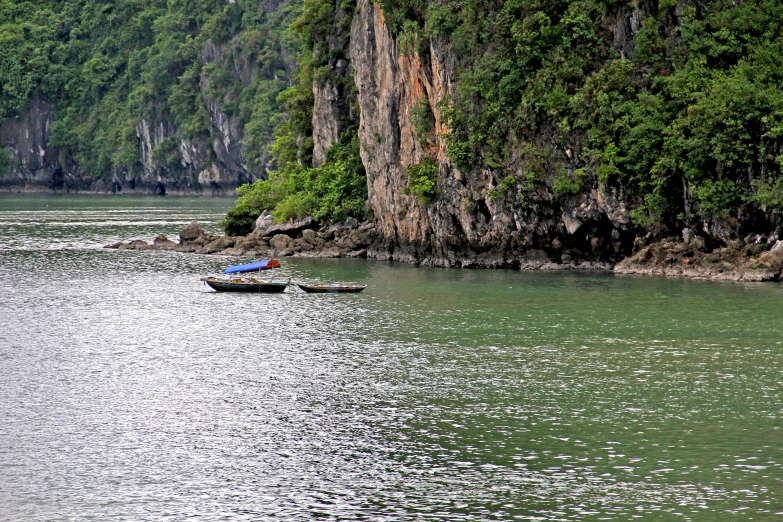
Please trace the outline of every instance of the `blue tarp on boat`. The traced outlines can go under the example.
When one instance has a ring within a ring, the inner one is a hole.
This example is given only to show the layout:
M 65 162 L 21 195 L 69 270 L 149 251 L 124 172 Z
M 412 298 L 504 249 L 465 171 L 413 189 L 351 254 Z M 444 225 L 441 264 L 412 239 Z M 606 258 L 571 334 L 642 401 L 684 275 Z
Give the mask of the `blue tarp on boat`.
M 225 269 L 225 274 L 252 272 L 280 267 L 280 263 L 274 259 L 269 260 L 264 260 L 252 263 L 241 265 L 231 266 Z

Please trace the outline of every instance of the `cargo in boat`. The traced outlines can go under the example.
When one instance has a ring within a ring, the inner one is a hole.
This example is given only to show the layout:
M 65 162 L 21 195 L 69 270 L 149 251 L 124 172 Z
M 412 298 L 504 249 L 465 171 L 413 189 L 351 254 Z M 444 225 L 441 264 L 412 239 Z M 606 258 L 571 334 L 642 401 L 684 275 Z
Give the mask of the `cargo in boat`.
M 221 277 L 205 277 L 200 280 L 216 291 L 225 292 L 273 293 L 279 293 L 284 291 L 288 286 L 290 282 L 278 282 L 260 279 L 255 277 L 245 277 L 240 275 L 242 274 L 272 269 L 281 267 L 277 260 L 271 259 L 254 262 L 242 265 L 231 266 L 225 269 L 225 274 L 231 276 L 227 278 Z

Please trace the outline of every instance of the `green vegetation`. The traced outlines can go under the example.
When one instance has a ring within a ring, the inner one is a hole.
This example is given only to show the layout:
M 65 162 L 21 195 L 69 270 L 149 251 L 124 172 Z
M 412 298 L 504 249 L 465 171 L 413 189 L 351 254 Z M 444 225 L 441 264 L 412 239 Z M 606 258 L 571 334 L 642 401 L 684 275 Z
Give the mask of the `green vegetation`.
M 773 186 L 760 180 L 754 180 L 753 185 L 755 192 L 753 195 L 754 202 L 760 205 L 763 210 L 778 213 L 783 211 L 783 177 L 778 177 Z
M 364 217 L 367 197 L 366 177 L 364 167 L 359 156 L 359 142 L 355 130 L 343 134 L 342 138 L 328 150 L 325 163 L 319 168 L 309 168 L 301 165 L 295 160 L 298 153 L 295 141 L 279 139 L 273 151 L 281 168 L 271 172 L 268 180 L 260 180 L 239 188 L 240 195 L 235 206 L 221 224 L 228 235 L 245 235 L 252 231 L 255 220 L 265 210 L 271 210 L 277 222 L 309 215 L 320 221 L 342 220 L 350 216 L 360 218 Z
M 41 95 L 53 102 L 56 112 L 50 143 L 59 147 L 61 162 L 75 164 L 85 174 L 95 177 L 110 176 L 112 168 L 139 168 L 139 149 L 136 126 L 144 118 L 154 134 L 160 121 L 175 125 L 181 138 L 200 137 L 209 144 L 210 122 L 200 82 L 207 81 L 206 96 L 218 101 L 225 114 L 236 115 L 246 134 L 244 155 L 252 166 L 261 169 L 283 109 L 277 95 L 289 86 L 283 52 L 296 52 L 298 43 L 285 29 L 302 7 L 298 0 L 285 1 L 276 12 L 266 12 L 263 5 L 253 0 L 195 0 L 186 2 L 181 0 L 46 0 L 34 1 L 0 0 L 0 115 L 4 119 L 24 112 L 32 98 Z M 176 169 L 180 163 L 179 151 L 168 142 L 159 146 L 154 155 L 156 165 Z M 206 66 L 202 54 L 208 41 L 222 49 Z
M 729 216 L 730 210 L 735 208 L 741 203 L 742 197 L 741 193 L 735 183 L 731 180 L 727 179 L 715 181 L 708 178 L 694 188 L 694 194 L 699 202 L 699 211 L 704 217 L 714 216 L 718 218 L 725 218 Z
M 361 161 L 357 131 L 358 119 L 358 104 L 352 108 L 357 119 L 350 122 L 338 141 L 327 151 L 324 163 L 319 167 L 313 167 L 313 153 L 312 122 L 314 99 L 313 82 L 331 81 L 335 87 L 346 99 L 355 101 L 355 89 L 352 78 L 346 78 L 334 73 L 329 66 L 330 61 L 345 57 L 329 48 L 327 37 L 335 31 L 349 32 L 354 5 L 350 0 L 345 0 L 338 5 L 320 0 L 305 0 L 301 15 L 291 23 L 290 33 L 302 43 L 297 58 L 297 72 L 292 86 L 281 92 L 277 99 L 289 117 L 280 121 L 270 150 L 276 169 L 270 172 L 267 180 L 261 180 L 238 188 L 240 196 L 235 207 L 221 224 L 229 235 L 245 235 L 251 231 L 255 220 L 265 210 L 271 211 L 276 221 L 280 222 L 309 215 L 320 221 L 343 220 L 347 217 L 363 218 L 366 214 L 367 191 L 365 170 Z
M 435 117 L 430 105 L 429 98 L 425 96 L 414 105 L 412 112 L 411 118 L 417 140 L 423 146 L 427 145 L 430 133 L 434 132 L 435 124 Z
M 577 169 L 572 175 L 563 167 L 555 178 L 554 176 L 552 189 L 553 193 L 557 196 L 575 195 L 580 193 L 584 187 L 584 180 L 585 174 L 584 169 Z
M 433 200 L 436 194 L 436 183 L 438 176 L 438 162 L 433 156 L 425 156 L 420 163 L 410 165 L 405 171 L 408 178 L 406 193 L 414 195 L 422 206 L 427 204 Z
M 12 159 L 12 155 L 10 151 L 4 147 L 0 147 L 0 174 L 3 174 L 7 172 Z
M 557 196 L 575 194 L 599 183 L 622 185 L 638 201 L 634 217 L 641 224 L 681 224 L 684 214 L 723 218 L 757 210 L 781 210 L 781 179 L 783 123 L 783 53 L 783 4 L 775 0 L 685 2 L 680 24 L 673 14 L 676 1 L 658 2 L 658 8 L 645 11 L 630 54 L 619 55 L 613 34 L 601 22 L 630 16 L 631 5 L 615 0 L 458 0 L 439 5 L 418 0 L 383 0 L 384 14 L 393 28 L 411 42 L 434 38 L 445 41 L 460 60 L 456 96 L 437 101 L 451 132 L 444 136 L 450 158 L 461 170 L 507 163 L 521 143 L 540 142 L 543 133 L 553 148 L 547 152 L 547 184 Z M 577 163 L 569 162 L 556 151 L 573 148 Z M 683 200 L 684 186 L 694 198 Z
M 493 201 L 506 196 L 516 187 L 517 181 L 515 177 L 511 175 L 506 176 L 496 188 L 489 191 L 489 197 Z

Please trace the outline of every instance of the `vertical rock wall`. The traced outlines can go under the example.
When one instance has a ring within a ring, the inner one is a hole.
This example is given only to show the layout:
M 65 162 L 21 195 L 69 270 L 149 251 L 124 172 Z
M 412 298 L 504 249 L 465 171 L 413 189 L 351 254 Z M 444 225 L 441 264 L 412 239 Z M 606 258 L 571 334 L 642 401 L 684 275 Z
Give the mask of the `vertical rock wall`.
M 350 54 L 351 32 L 346 26 L 350 27 L 353 17 L 353 12 L 346 9 L 341 3 L 337 1 L 330 31 L 326 37 L 328 57 L 318 57 L 326 62 L 324 66 L 329 73 L 316 75 L 313 84 L 314 103 L 312 124 L 313 128 L 313 166 L 318 167 L 324 162 L 328 149 L 350 128 L 356 125 L 358 116 L 355 112 L 356 94 L 354 86 L 354 71 Z
M 367 0 L 359 0 L 352 28 L 351 53 L 361 113 L 359 131 L 362 159 L 368 176 L 368 201 L 385 241 L 375 247 L 374 256 L 381 258 L 389 256 L 402 261 L 415 261 L 421 252 L 427 251 L 432 233 L 432 224 L 428 210 L 420 207 L 413 196 L 406 194 L 405 168 L 421 160 L 425 152 L 415 138 L 410 118 L 411 102 L 423 98 L 425 86 L 419 74 L 421 68 L 412 68 L 409 60 L 399 61 L 397 44 L 384 20 L 382 12 Z
M 375 257 L 440 266 L 482 266 L 495 267 L 552 262 L 569 263 L 614 261 L 630 251 L 633 233 L 624 195 L 600 186 L 588 193 L 556 201 L 546 187 L 528 196 L 524 206 L 493 195 L 502 178 L 510 174 L 522 175 L 523 159 L 520 154 L 502 170 L 477 168 L 465 173 L 448 160 L 442 135 L 449 131 L 441 119 L 437 101 L 455 95 L 457 62 L 446 42 L 431 41 L 426 49 L 400 55 L 397 43 L 379 7 L 369 0 L 359 0 L 352 28 L 351 55 L 361 112 L 359 132 L 362 158 L 368 174 L 369 203 L 383 237 L 370 254 Z M 406 192 L 407 182 L 406 168 L 421 161 L 427 155 L 435 157 L 438 164 L 437 196 L 431 204 L 422 204 Z M 422 143 L 414 128 L 413 113 L 423 99 L 429 103 L 435 122 L 435 135 Z M 620 32 L 627 30 L 624 18 Z
M 28 110 L 18 118 L 3 119 L 0 123 L 0 146 L 10 153 L 6 174 L 0 177 L 0 189 L 13 190 L 49 190 L 61 188 L 63 184 L 63 174 L 58 162 L 58 152 L 55 148 L 47 146 L 55 113 L 50 102 L 42 97 L 37 97 L 30 101 Z

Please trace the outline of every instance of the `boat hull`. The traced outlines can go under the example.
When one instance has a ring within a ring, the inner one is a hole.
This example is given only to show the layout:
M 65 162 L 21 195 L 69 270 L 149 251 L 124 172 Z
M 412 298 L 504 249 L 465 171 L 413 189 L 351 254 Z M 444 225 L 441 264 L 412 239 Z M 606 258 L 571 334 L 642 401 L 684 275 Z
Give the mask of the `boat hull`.
M 363 291 L 366 287 L 366 285 L 312 285 L 298 284 L 299 287 L 306 292 L 311 293 L 357 293 Z
M 267 282 L 256 283 L 250 282 L 235 282 L 204 278 L 203 281 L 214 290 L 221 292 L 265 293 L 282 293 L 287 287 L 289 283 Z

